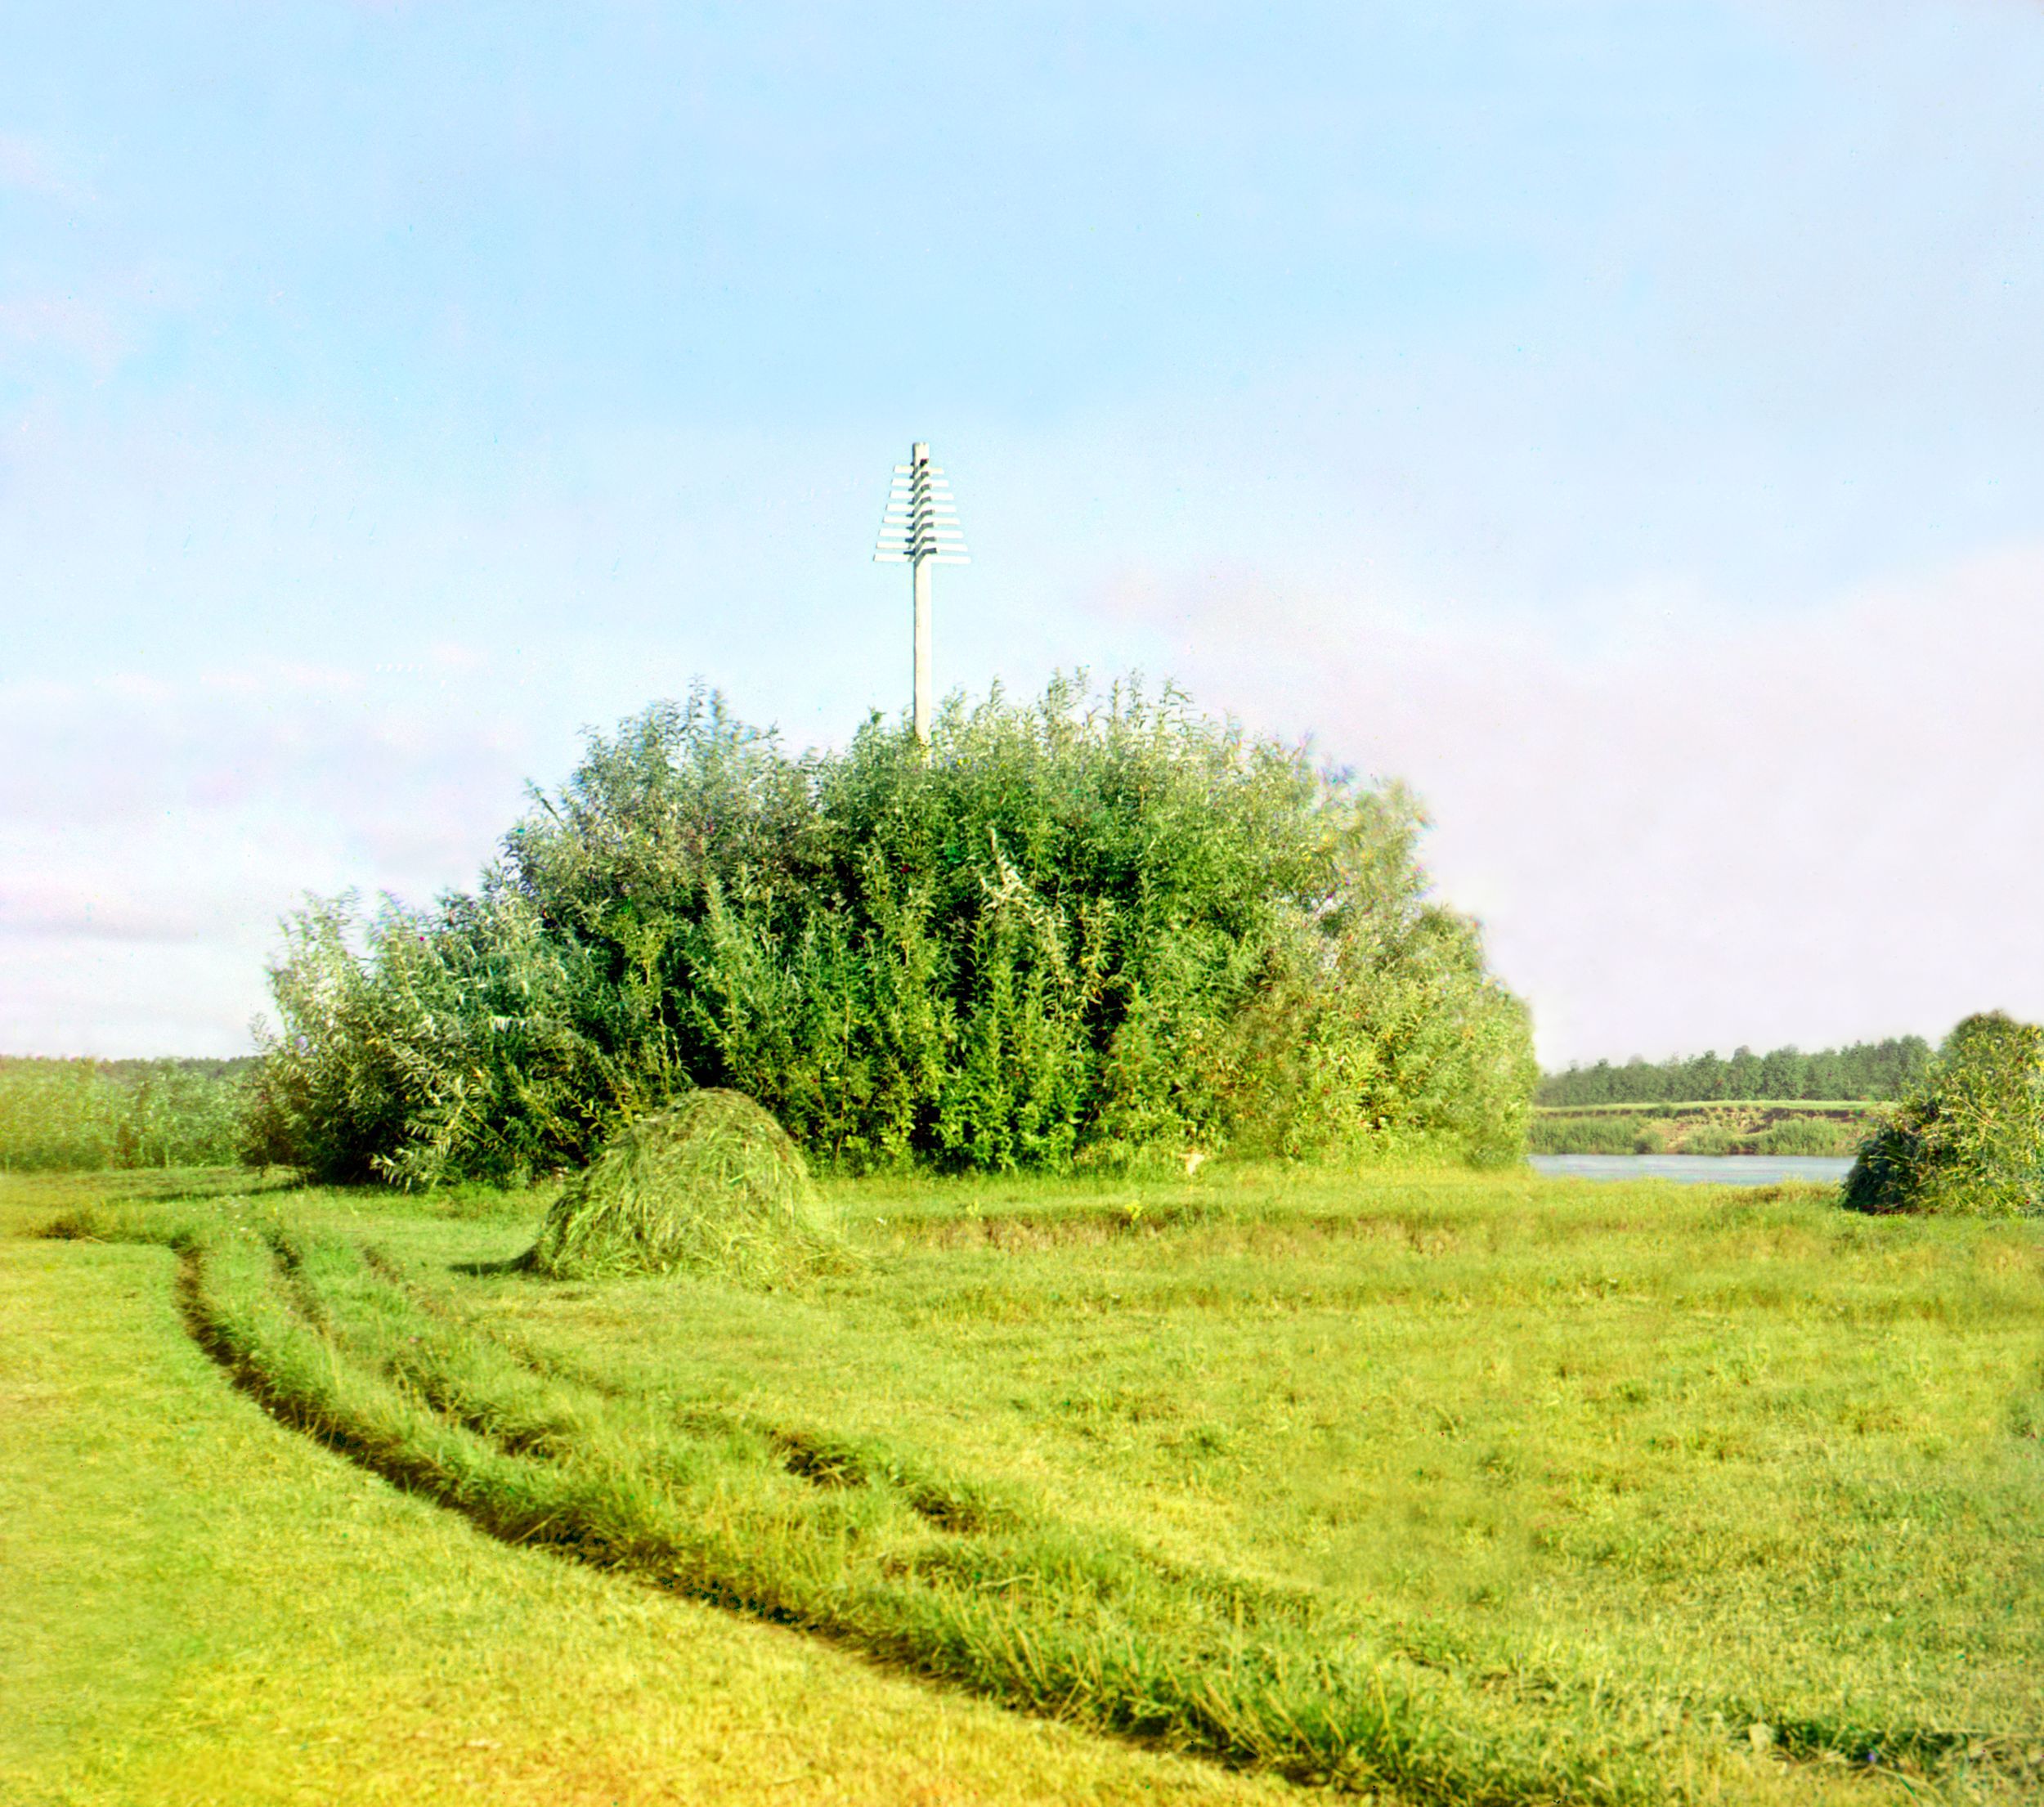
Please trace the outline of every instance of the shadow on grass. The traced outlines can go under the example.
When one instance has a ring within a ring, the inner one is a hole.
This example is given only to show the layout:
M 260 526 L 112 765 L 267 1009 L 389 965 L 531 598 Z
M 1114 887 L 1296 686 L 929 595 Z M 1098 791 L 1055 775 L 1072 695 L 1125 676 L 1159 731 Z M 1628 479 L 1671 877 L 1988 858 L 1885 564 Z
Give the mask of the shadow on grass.
M 493 1260 L 482 1260 L 453 1262 L 448 1265 L 448 1271 L 473 1278 L 495 1278 L 516 1275 L 535 1275 L 536 1271 L 532 1261 L 531 1251 L 528 1249 L 517 1255 Z

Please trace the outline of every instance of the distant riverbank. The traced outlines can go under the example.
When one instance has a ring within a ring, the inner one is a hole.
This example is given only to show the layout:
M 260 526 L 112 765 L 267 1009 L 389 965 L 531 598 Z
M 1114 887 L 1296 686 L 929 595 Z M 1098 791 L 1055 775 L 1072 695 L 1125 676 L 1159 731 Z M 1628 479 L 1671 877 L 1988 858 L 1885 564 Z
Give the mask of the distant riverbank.
M 1533 1155 L 1529 1159 L 1535 1170 L 1546 1177 L 1617 1180 L 1665 1179 L 1686 1183 L 1756 1186 L 1800 1183 L 1835 1184 L 1842 1181 L 1853 1164 L 1849 1158 L 1800 1156 L 1576 1154 Z
M 1887 1107 L 1867 1101 L 1782 1100 L 1616 1105 L 1536 1109 L 1530 1135 L 1530 1151 L 1537 1155 L 1663 1155 L 1849 1158 Z

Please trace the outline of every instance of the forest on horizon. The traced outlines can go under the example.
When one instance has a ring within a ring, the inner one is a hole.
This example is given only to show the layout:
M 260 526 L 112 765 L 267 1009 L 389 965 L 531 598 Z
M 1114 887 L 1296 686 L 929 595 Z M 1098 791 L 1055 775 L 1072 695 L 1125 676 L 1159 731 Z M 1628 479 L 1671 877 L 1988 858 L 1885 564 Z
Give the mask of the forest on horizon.
M 1898 1098 L 1924 1076 L 1934 1056 L 1933 1046 L 1921 1036 L 1909 1035 L 1805 1053 L 1791 1044 L 1759 1055 L 1744 1045 L 1724 1059 L 1714 1051 L 1653 1063 L 1637 1056 L 1620 1065 L 1606 1060 L 1543 1074 L 1535 1095 L 1536 1105 L 1570 1107 L 1608 1104 L 1768 1100 L 1845 1100 L 1885 1101 Z

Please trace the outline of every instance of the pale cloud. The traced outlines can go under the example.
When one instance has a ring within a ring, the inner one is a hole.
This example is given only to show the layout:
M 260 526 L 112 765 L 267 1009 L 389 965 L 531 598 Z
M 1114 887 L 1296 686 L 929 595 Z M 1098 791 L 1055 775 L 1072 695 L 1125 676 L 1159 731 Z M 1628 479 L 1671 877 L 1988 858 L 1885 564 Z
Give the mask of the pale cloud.
M 63 286 L 31 284 L 22 292 L 0 295 L 0 351 L 53 352 L 74 361 L 96 382 L 110 376 L 133 348 L 133 334 L 122 319 L 132 281 L 117 280 L 110 293 L 102 280 L 80 278 Z M 0 191 L 77 206 L 95 200 L 88 186 L 74 175 L 52 147 L 23 133 L 0 131 Z
M 518 811 L 534 753 L 530 692 L 478 654 L 446 647 L 401 674 L 259 661 L 208 670 L 184 680 L 120 671 L 86 683 L 0 684 L 0 1051 L 233 1053 L 246 1047 L 248 1020 L 265 1006 L 264 957 L 276 944 L 278 921 L 309 892 L 390 891 L 416 902 L 471 881 Z
M 49 146 L 22 133 L 0 131 L 0 188 L 67 201 L 80 201 L 92 199 L 90 188 L 66 171 L 63 160 Z
M 0 935 L 0 998 L 7 1001 L 0 1025 L 0 1051 L 112 1056 L 171 1053 L 220 1056 L 249 1051 L 249 1021 L 264 1002 L 259 965 L 241 946 L 202 939 L 173 942 L 42 938 L 29 942 Z
M 1922 1031 L 1934 1035 L 1967 1010 L 1999 1006 L 2044 1018 L 2044 742 L 2035 714 L 2044 668 L 2044 549 L 2030 545 L 1837 598 L 1795 616 L 1759 619 L 1662 598 L 1631 627 L 1607 612 L 1507 628 L 1464 616 L 1415 624 L 1324 597 L 1294 600 L 1203 585 L 1144 603 L 1180 671 L 1202 698 L 1290 731 L 1314 730 L 1329 755 L 1414 782 L 1435 811 L 1429 859 L 1444 895 L 1483 916 L 1503 974 L 1532 1000 L 1547 1060 Z
M 132 348 L 132 337 L 110 309 L 93 301 L 69 296 L 45 295 L 0 302 L 0 346 L 10 342 L 18 348 L 54 351 L 75 358 L 97 379 L 110 375 Z

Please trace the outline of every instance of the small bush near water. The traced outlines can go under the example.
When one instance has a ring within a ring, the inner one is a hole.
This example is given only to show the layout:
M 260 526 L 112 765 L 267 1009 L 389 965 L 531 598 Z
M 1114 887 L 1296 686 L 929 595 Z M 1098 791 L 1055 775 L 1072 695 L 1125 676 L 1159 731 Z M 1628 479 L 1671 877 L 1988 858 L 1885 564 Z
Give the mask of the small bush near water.
M 1755 1154 L 1797 1156 L 1840 1156 L 1853 1154 L 1858 1145 L 1853 1126 L 1818 1118 L 1793 1118 L 1772 1124 L 1756 1138 Z
M 701 693 L 596 738 L 566 787 L 536 800 L 475 893 L 360 920 L 347 899 L 315 904 L 297 917 L 272 978 L 280 1026 L 261 1069 L 258 1142 L 269 1157 L 338 1181 L 382 1177 L 409 1186 L 580 1167 L 618 1127 L 698 1085 L 754 1097 L 814 1156 L 850 1171 L 924 1164 L 952 1171 L 1167 1168 L 1195 1151 L 1509 1161 L 1522 1154 L 1535 1069 L 1525 1009 L 1489 975 L 1475 925 L 1430 899 L 1414 849 L 1424 818 L 1405 792 L 1316 769 L 1308 754 L 1121 687 L 1103 698 L 1062 680 L 1034 705 L 954 701 L 939 715 L 930 747 L 876 715 L 845 749 L 793 756 Z
M 1845 1203 L 1863 1211 L 1940 1213 L 1992 1217 L 2044 1215 L 2044 1029 L 1994 1012 L 1968 1016 L 1951 1032 L 1926 1079 L 1898 1106 L 1891 1120 L 1866 1141 L 1846 1183 Z
M 1613 1116 L 1568 1117 L 1552 1114 L 1536 1114 L 1530 1128 L 1529 1151 L 1535 1154 L 1593 1154 L 1628 1155 L 1641 1151 L 1642 1126 L 1629 1119 Z
M 529 1263 L 552 1277 L 580 1279 L 690 1271 L 719 1275 L 747 1285 L 770 1285 L 794 1276 L 832 1244 L 830 1222 L 800 1150 L 768 1114 L 751 1101 L 728 1090 L 706 1089 L 690 1094 L 672 1109 L 641 1118 L 622 1130 L 587 1168 L 572 1180 L 548 1216 Z

